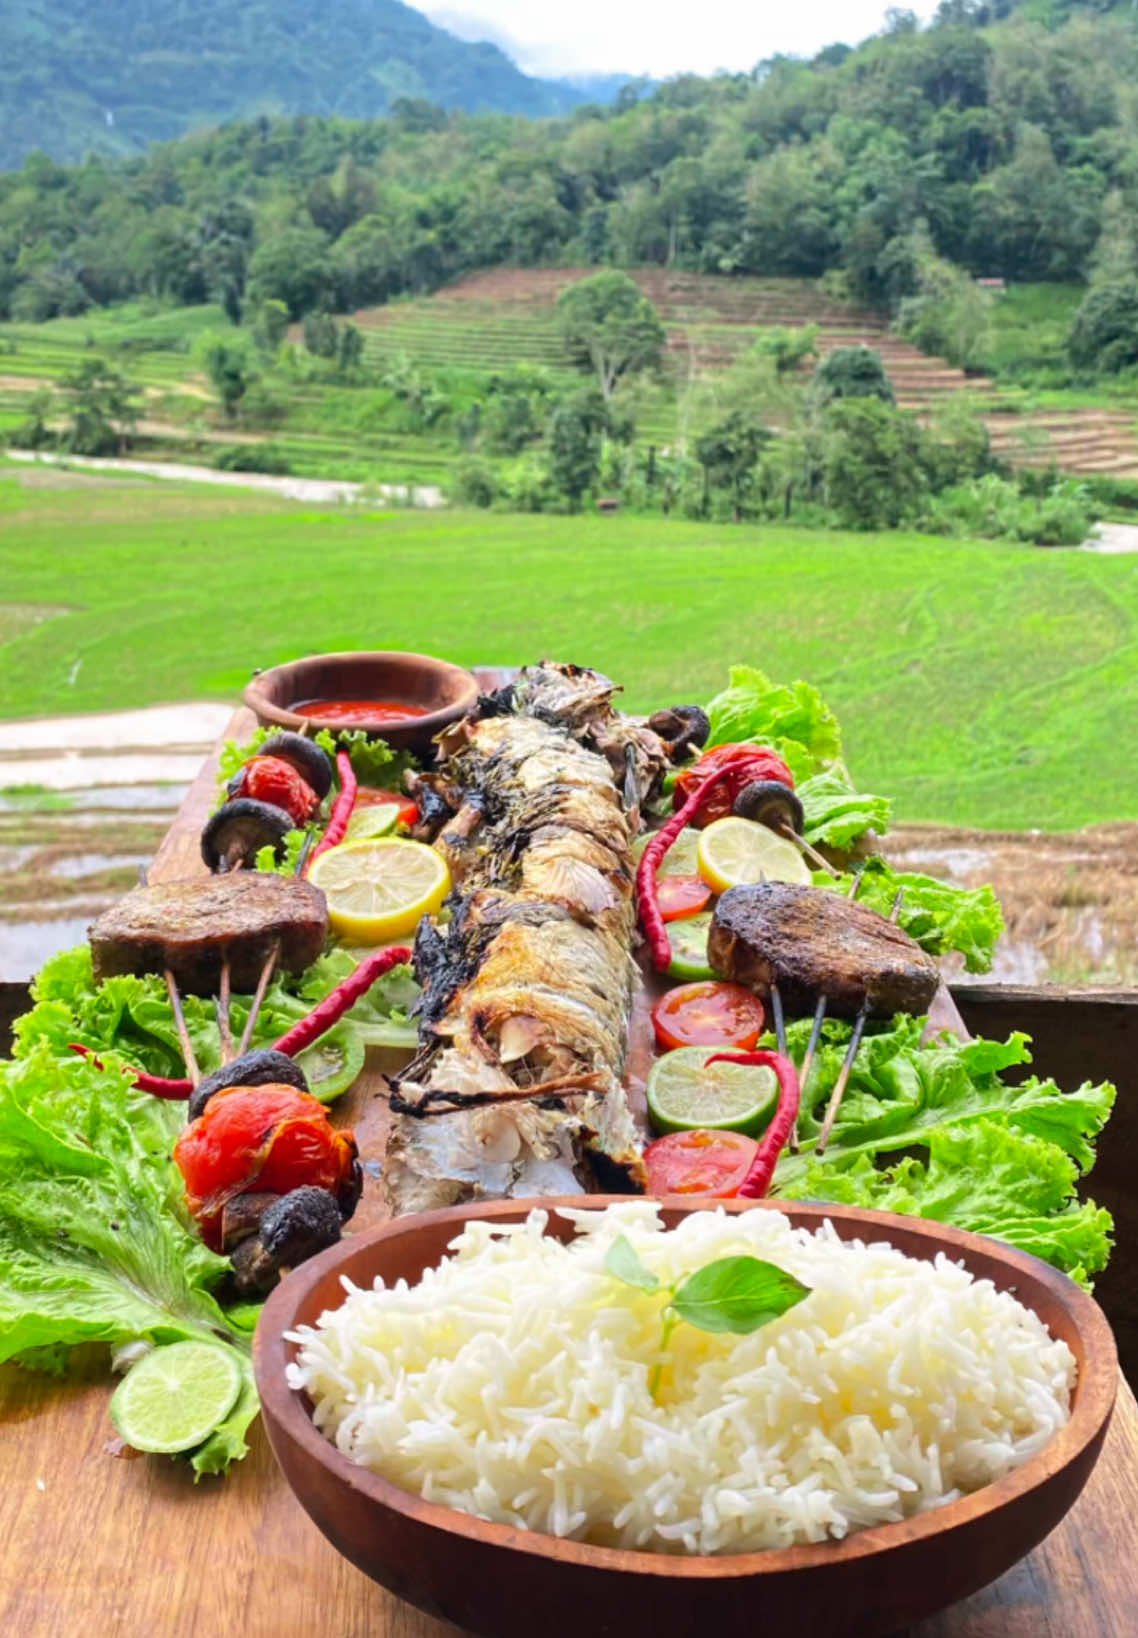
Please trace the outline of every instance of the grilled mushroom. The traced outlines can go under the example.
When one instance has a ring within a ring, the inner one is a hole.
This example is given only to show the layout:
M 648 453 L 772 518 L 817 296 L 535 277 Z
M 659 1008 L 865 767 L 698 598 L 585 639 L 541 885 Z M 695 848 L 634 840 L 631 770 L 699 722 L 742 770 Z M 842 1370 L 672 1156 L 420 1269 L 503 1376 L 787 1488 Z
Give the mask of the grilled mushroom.
M 710 724 L 707 715 L 700 706 L 689 705 L 663 709 L 649 717 L 647 724 L 665 743 L 672 760 L 677 760 L 704 746 L 710 734 Z
M 801 802 L 794 791 L 778 780 L 756 780 L 746 785 L 733 802 L 733 812 L 738 816 L 755 821 L 777 832 L 789 830 L 800 836 L 804 826 L 804 813 Z
M 226 1088 L 235 1086 L 248 1087 L 271 1084 L 290 1085 L 305 1093 L 310 1090 L 303 1071 L 293 1059 L 274 1049 L 259 1049 L 245 1053 L 202 1078 L 189 1100 L 188 1115 L 191 1120 L 199 1117 L 214 1094 Z
M 238 1290 L 244 1294 L 267 1294 L 278 1282 L 283 1272 L 296 1266 L 340 1239 L 342 1223 L 340 1208 L 330 1191 L 313 1186 L 302 1186 L 272 1200 L 260 1214 L 258 1232 L 238 1242 L 232 1254 L 235 1282 Z
M 258 749 L 256 755 L 264 757 L 275 757 L 291 765 L 309 785 L 319 800 L 323 800 L 330 790 L 334 772 L 332 760 L 321 747 L 302 735 L 291 732 L 280 732 L 269 737 Z
M 201 854 L 211 873 L 217 874 L 252 865 L 261 847 L 272 846 L 278 859 L 282 856 L 284 838 L 295 826 L 293 819 L 284 809 L 269 803 L 243 797 L 225 802 L 208 820 L 201 834 Z

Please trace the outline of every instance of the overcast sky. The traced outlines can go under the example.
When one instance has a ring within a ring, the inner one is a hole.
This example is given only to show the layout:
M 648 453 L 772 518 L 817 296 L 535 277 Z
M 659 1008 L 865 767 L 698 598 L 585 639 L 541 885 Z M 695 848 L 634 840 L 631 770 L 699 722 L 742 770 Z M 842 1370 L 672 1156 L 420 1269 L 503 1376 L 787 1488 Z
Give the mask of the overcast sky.
M 776 52 L 806 55 L 838 40 L 853 44 L 880 29 L 888 0 L 795 0 L 781 4 L 758 0 L 554 0 L 414 0 L 410 1 L 439 24 L 468 39 L 496 39 L 526 71 L 550 77 L 596 72 L 623 72 L 661 77 L 685 71 L 708 73 L 720 68 L 743 71 Z M 909 7 L 925 18 L 935 9 L 936 0 L 913 0 Z

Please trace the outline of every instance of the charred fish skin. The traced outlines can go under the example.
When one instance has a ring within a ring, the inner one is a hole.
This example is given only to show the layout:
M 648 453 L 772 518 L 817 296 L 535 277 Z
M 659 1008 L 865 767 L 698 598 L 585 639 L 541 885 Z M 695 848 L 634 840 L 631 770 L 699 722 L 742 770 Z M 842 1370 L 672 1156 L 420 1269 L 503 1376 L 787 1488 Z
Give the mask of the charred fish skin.
M 639 729 L 632 735 L 611 705 L 613 684 L 585 668 L 544 665 L 523 670 L 516 682 L 442 737 L 443 762 L 437 775 L 453 817 L 435 843 L 461 866 L 448 927 L 426 925 L 416 941 L 415 964 L 424 987 L 420 1007 L 420 1047 L 413 1064 L 392 1082 L 396 1115 L 384 1174 L 389 1201 L 396 1214 L 475 1198 L 576 1192 L 601 1186 L 643 1191 L 647 1181 L 621 1082 L 637 968 L 631 953 L 635 924 L 632 841 L 639 828 L 638 802 L 665 766 L 661 741 Z M 477 824 L 459 824 L 466 813 L 478 812 Z
M 767 997 L 776 983 L 788 1013 L 807 1014 L 824 995 L 833 1016 L 855 1017 L 865 1002 L 875 1016 L 926 1012 L 939 985 L 939 971 L 934 960 L 902 929 L 867 907 L 824 889 L 772 882 L 729 889 L 715 905 L 708 942 L 708 960 L 718 973 Z

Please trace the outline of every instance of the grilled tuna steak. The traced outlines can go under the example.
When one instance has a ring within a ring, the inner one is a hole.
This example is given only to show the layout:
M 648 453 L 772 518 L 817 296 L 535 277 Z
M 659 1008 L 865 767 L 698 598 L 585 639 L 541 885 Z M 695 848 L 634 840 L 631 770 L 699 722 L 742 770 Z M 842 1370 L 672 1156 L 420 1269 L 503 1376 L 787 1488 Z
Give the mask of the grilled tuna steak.
M 229 958 L 233 990 L 253 991 L 271 946 L 279 939 L 278 970 L 303 971 L 322 953 L 329 929 L 324 893 L 306 881 L 263 872 L 241 872 L 214 877 L 177 880 L 134 889 L 97 919 L 89 931 L 96 981 L 116 975 L 158 973 L 169 967 L 184 993 L 207 995 L 217 992 L 222 957 Z
M 867 999 L 873 1014 L 925 1013 L 939 984 L 936 964 L 907 933 L 876 912 L 831 891 L 796 885 L 766 883 L 729 889 L 719 900 L 714 912 L 708 943 L 708 959 L 718 973 L 768 996 L 772 984 L 777 984 L 786 1010 L 798 1014 L 810 1012 L 821 995 L 826 996 L 831 1014 L 853 1017 Z

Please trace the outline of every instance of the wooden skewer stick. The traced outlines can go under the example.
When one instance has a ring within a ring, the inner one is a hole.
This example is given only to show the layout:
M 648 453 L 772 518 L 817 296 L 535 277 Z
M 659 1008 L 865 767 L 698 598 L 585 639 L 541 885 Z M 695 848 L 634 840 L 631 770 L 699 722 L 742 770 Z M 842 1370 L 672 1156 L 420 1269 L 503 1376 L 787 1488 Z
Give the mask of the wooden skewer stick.
M 223 956 L 220 974 L 219 992 L 215 1005 L 220 1041 L 222 1063 L 227 1065 L 236 1056 L 231 1026 L 230 1011 L 231 989 L 231 976 L 228 956 Z
M 818 868 L 825 871 L 836 879 L 840 879 L 842 872 L 833 865 L 811 844 L 789 824 L 784 823 L 776 826 L 776 832 L 795 844 L 806 857 Z
M 259 1013 L 280 952 L 280 942 L 278 938 L 272 943 L 259 976 L 257 985 L 237 1050 L 237 1056 L 243 1055 L 248 1048 Z
M 770 988 L 770 997 L 774 1021 L 778 1053 L 783 1057 L 787 1057 L 787 1045 L 784 1012 L 781 995 L 776 983 L 771 983 Z
M 819 996 L 815 1011 L 811 1032 L 799 1072 L 799 1083 L 804 1094 L 815 1054 L 817 1049 L 827 1008 L 827 998 L 824 994 Z M 855 874 L 847 897 L 852 901 L 857 897 L 862 881 L 862 871 Z M 798 1120 L 796 1118 L 790 1141 L 790 1149 L 792 1153 L 798 1152 L 799 1144 Z
M 854 1022 L 853 1031 L 839 1075 L 832 1092 L 815 1152 L 819 1156 L 824 1154 L 834 1122 L 837 1117 L 870 1010 L 870 1002 L 868 996 L 859 1010 Z M 895 897 L 889 920 L 895 924 L 900 911 L 904 889 L 899 889 Z
M 185 1018 L 181 999 L 174 973 L 167 967 L 164 971 L 165 980 L 184 1058 L 187 1074 L 192 1086 L 196 1088 L 200 1079 L 200 1073 Z

